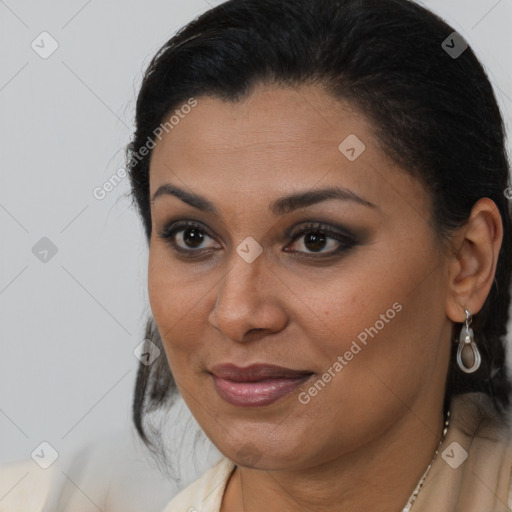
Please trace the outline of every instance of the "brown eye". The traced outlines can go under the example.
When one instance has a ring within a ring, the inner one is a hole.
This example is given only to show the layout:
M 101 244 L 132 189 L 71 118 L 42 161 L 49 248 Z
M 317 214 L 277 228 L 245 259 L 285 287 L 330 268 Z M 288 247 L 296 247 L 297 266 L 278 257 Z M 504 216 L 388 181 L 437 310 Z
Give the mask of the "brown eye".
M 298 248 L 292 249 L 286 248 L 285 252 L 299 253 L 306 256 L 310 255 L 314 257 L 331 256 L 351 248 L 357 244 L 356 238 L 352 235 L 332 228 L 323 224 L 313 224 L 303 226 L 292 236 L 293 242 Z M 202 255 L 220 247 L 215 244 L 208 245 L 208 240 L 214 240 L 205 227 L 192 221 L 172 223 L 158 234 L 159 238 L 164 239 L 176 252 L 193 257 Z M 303 239 L 300 243 L 296 241 Z
M 191 227 L 184 229 L 174 232 L 177 233 L 182 232 L 182 238 L 185 244 L 189 247 L 196 248 L 202 244 L 204 240 L 205 236 L 198 228 L 194 227 Z
M 158 234 L 159 238 L 163 239 L 173 248 L 177 251 L 186 253 L 197 252 L 202 252 L 203 249 L 210 249 L 202 245 L 209 239 L 213 239 L 201 225 L 190 221 L 183 223 L 177 223 L 167 227 L 163 231 Z
M 294 242 L 302 238 L 304 240 L 299 244 L 299 250 L 285 251 L 288 252 L 300 252 L 306 254 L 313 254 L 317 253 L 325 256 L 336 254 L 352 247 L 358 243 L 353 236 L 334 230 L 330 227 L 322 224 L 304 225 L 294 236 Z M 302 247 L 306 250 L 301 250 Z

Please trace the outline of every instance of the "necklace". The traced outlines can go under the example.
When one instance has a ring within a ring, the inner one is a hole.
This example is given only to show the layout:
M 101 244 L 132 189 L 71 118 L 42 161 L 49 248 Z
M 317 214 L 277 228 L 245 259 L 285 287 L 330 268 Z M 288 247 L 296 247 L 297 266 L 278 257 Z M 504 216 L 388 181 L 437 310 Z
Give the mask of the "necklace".
M 446 436 L 448 430 L 450 419 L 450 411 L 447 412 L 441 439 L 438 446 L 433 458 L 417 485 L 415 489 L 409 499 L 406 505 L 401 512 L 409 512 L 418 495 L 426 477 L 433 463 Z
M 417 485 L 410 497 L 407 503 L 401 512 L 410 512 L 411 508 L 417 497 L 421 489 L 427 475 L 432 465 L 438 454 L 440 448 L 446 436 L 448 429 L 450 421 L 450 410 L 447 411 L 444 426 L 441 439 L 439 443 L 435 453 L 430 463 Z

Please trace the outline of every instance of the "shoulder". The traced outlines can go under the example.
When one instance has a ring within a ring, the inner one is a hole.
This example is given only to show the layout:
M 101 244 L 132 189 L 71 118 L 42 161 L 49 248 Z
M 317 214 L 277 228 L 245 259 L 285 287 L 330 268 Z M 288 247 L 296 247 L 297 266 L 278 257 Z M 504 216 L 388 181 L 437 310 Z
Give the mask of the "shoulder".
M 121 510 L 125 512 L 137 512 L 141 510 L 148 512 L 161 512 L 170 499 L 179 492 L 179 484 L 162 472 L 149 453 L 133 433 L 132 429 L 124 429 L 94 440 L 63 456 L 57 469 L 47 500 L 46 507 L 42 512 L 73 512 L 98 511 L 98 506 L 103 510 Z
M 503 444 L 503 457 L 506 461 L 507 458 L 509 462 L 505 467 L 503 472 L 505 473 L 502 477 L 506 486 L 508 490 L 507 510 L 512 510 L 512 433 L 509 429 L 509 434 Z
M 508 466 L 506 475 L 504 477 L 506 480 L 508 489 L 508 493 L 507 510 L 512 510 L 512 463 Z M 509 429 L 509 435 L 504 446 L 504 456 L 506 457 L 508 453 L 508 458 L 512 460 L 512 433 Z
M 468 450 L 472 453 L 475 466 L 472 471 L 482 482 L 486 482 L 488 489 L 492 491 L 502 504 L 506 503 L 511 511 L 512 507 L 512 410 L 509 409 L 499 413 L 488 395 L 481 393 L 469 393 L 458 398 L 459 408 L 459 427 L 471 442 Z
M 158 466 L 153 463 L 151 456 L 130 430 L 121 430 L 84 443 L 67 450 L 61 449 L 58 458 L 48 469 L 42 469 L 31 459 L 0 465 L 0 512 L 79 512 L 98 510 L 93 504 L 99 504 L 127 512 L 134 512 L 142 510 L 149 512 L 161 512 L 170 499 L 180 491 L 180 485 L 163 474 Z
M 3 512 L 40 512 L 43 508 L 50 490 L 54 476 L 54 466 L 47 469 L 41 469 L 33 460 L 29 459 L 0 466 L 0 510 Z
M 235 468 L 235 464 L 229 459 L 223 456 L 214 466 L 209 469 L 199 478 L 186 487 L 177 495 L 172 500 L 166 507 L 163 512 L 173 512 L 177 510 L 200 512 L 219 512 L 222 499 L 227 483 L 232 473 Z

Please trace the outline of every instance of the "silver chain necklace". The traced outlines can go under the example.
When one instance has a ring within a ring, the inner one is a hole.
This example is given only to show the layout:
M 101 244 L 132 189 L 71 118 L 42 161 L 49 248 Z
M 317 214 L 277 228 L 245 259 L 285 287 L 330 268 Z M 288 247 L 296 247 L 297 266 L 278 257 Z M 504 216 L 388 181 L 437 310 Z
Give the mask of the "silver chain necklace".
M 406 505 L 401 512 L 410 512 L 411 508 L 417 497 L 423 484 L 426 477 L 433 463 L 436 458 L 440 448 L 446 436 L 448 430 L 450 419 L 450 411 L 448 411 L 446 415 L 442 436 L 436 451 L 432 460 L 421 478 L 412 494 L 409 499 Z

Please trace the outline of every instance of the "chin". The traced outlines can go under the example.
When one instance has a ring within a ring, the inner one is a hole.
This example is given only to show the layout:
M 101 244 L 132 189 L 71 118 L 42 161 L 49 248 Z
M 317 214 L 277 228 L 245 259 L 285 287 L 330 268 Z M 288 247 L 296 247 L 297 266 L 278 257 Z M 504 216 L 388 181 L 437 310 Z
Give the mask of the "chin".
M 218 449 L 228 458 L 238 466 L 246 468 L 261 470 L 278 470 L 291 469 L 297 466 L 301 466 L 304 456 L 304 446 L 294 445 L 285 445 L 277 439 L 278 449 L 275 442 L 269 443 L 268 440 L 253 439 L 242 443 L 240 446 L 218 446 Z

